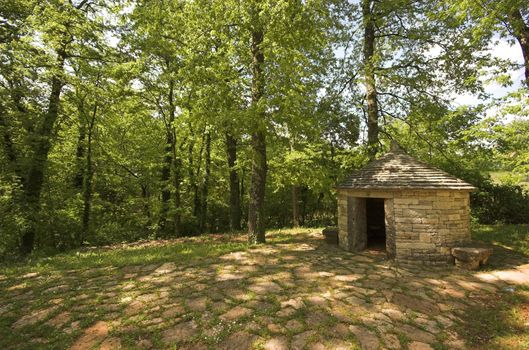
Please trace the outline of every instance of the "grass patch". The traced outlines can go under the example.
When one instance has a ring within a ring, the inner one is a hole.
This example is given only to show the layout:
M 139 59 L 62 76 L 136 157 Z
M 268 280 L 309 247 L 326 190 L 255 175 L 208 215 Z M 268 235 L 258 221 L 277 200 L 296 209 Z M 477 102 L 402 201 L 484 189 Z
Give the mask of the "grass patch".
M 503 292 L 492 295 L 482 301 L 482 305 L 472 307 L 468 310 L 460 331 L 471 347 L 479 349 L 489 349 L 493 350 L 498 349 L 524 350 L 529 349 L 529 286 L 519 287 L 513 292 Z
M 134 265 L 145 265 L 169 262 L 175 262 L 177 265 L 201 258 L 211 258 L 232 252 L 247 249 L 247 243 L 226 237 L 220 240 L 215 240 L 207 235 L 196 239 L 188 239 L 184 241 L 175 241 L 160 245 L 140 247 L 131 247 L 106 249 L 102 248 L 91 249 L 87 251 L 78 250 L 60 254 L 50 257 L 36 258 L 10 266 L 0 266 L 0 275 L 10 276 L 23 274 L 29 272 L 42 272 L 101 268 L 120 267 Z
M 515 287 L 514 291 L 504 290 L 496 294 L 483 299 L 479 306 L 471 307 L 464 315 L 463 323 L 460 328 L 460 332 L 470 346 L 477 349 L 501 349 L 524 350 L 529 349 L 529 285 Z M 529 225 L 472 225 L 472 239 L 504 248 L 506 252 L 529 256 Z
M 498 245 L 525 255 L 529 255 L 529 225 L 502 225 L 472 225 L 472 238 L 475 240 L 481 241 L 486 243 Z

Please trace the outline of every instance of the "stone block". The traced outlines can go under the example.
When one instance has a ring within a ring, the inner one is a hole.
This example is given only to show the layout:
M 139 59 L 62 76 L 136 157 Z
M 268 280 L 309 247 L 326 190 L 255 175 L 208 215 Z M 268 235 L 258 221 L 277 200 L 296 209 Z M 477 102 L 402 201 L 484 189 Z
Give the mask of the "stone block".
M 492 253 L 492 248 L 466 247 L 455 247 L 451 249 L 451 253 L 454 257 L 456 266 L 460 268 L 470 270 L 474 270 L 478 269 L 480 265 L 486 264 L 489 258 Z
M 418 250 L 426 250 L 435 249 L 435 245 L 432 243 L 426 243 L 417 241 L 415 242 L 399 242 L 398 246 L 405 249 Z
M 324 235 L 325 241 L 329 244 L 334 244 L 334 245 L 338 244 L 338 236 L 339 238 L 338 232 L 338 228 L 334 227 L 328 227 L 322 230 L 322 234 Z
M 407 224 L 420 223 L 418 224 L 422 223 L 422 218 L 418 217 L 397 217 L 396 216 L 395 221 L 397 224 L 402 223 Z

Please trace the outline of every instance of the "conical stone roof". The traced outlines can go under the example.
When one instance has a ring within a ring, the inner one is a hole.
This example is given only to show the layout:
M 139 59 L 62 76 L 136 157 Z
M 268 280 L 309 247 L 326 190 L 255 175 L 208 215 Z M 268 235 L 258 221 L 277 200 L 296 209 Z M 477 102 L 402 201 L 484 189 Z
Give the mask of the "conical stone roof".
M 376 160 L 369 163 L 363 168 L 355 172 L 336 188 L 338 189 L 393 190 L 411 189 L 409 190 L 436 190 L 445 189 L 471 191 L 476 188 L 470 184 L 451 175 L 446 172 L 430 166 L 413 158 L 397 147 L 392 147 L 392 150 Z

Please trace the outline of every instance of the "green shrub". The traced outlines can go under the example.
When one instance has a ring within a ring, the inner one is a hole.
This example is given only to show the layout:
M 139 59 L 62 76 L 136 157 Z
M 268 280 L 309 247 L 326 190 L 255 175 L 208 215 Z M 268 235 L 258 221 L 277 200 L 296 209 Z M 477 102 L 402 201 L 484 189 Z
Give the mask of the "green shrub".
M 480 223 L 487 224 L 499 223 L 514 224 L 520 224 L 529 223 L 529 193 L 522 187 L 518 185 L 508 184 L 495 184 L 490 181 L 485 181 L 478 185 L 478 190 L 471 194 L 471 200 L 472 214 L 477 218 Z

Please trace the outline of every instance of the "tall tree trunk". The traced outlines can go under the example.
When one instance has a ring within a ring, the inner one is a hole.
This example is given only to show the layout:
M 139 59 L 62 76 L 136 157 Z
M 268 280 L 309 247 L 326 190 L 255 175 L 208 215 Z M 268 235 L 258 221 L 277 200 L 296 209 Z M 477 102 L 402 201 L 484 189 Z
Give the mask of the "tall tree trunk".
M 513 34 L 517 40 L 521 47 L 524 61 L 525 75 L 525 83 L 528 89 L 529 87 L 529 26 L 524 20 L 522 14 L 520 10 L 514 10 L 510 17 L 510 26 L 511 24 Z
M 194 159 L 193 155 L 195 142 L 194 141 L 195 136 L 192 129 L 190 127 L 191 135 L 190 141 L 188 147 L 188 161 L 189 159 L 188 173 L 190 188 L 191 192 L 194 194 L 193 207 L 193 216 L 197 217 L 198 213 L 198 187 L 195 174 L 194 165 Z
M 168 95 L 169 109 L 169 118 L 165 121 L 166 137 L 166 141 L 164 149 L 164 157 L 161 175 L 162 191 L 162 205 L 159 218 L 159 234 L 166 236 L 170 230 L 167 226 L 170 198 L 171 200 L 171 170 L 174 163 L 175 136 L 174 133 L 173 125 L 175 118 L 175 110 L 173 102 L 174 92 L 174 81 L 170 79 Z
M 86 124 L 84 120 L 83 121 L 84 115 L 81 105 L 79 109 L 80 115 L 80 119 L 79 132 L 76 150 L 76 163 L 77 169 L 73 181 L 74 188 L 81 191 L 83 187 L 83 181 L 85 173 L 85 156 L 86 128 Z
M 244 202 L 244 198 L 246 189 L 245 182 L 245 167 L 241 168 L 240 183 L 240 192 L 239 190 L 240 195 L 239 199 L 241 211 L 241 221 L 245 218 L 247 218 L 247 217 L 243 212 L 244 207 L 245 209 Z M 241 223 L 241 229 L 244 225 Z
M 309 193 L 308 189 L 306 186 L 302 186 L 300 189 L 301 204 L 300 209 L 300 222 L 301 226 L 304 226 L 307 220 L 307 205 Z
M 172 135 L 166 130 L 166 143 L 164 147 L 164 152 L 165 152 L 161 174 L 162 193 L 161 194 L 161 208 L 159 216 L 159 235 L 165 235 L 167 228 L 167 217 L 169 209 L 169 203 L 171 195 L 169 179 L 170 179 L 172 158 L 171 153 L 171 149 Z
M 292 189 L 292 226 L 295 228 L 299 227 L 300 223 L 300 217 L 299 196 L 299 186 L 295 185 L 293 185 L 291 191 Z
M 226 137 L 227 159 L 229 170 L 230 201 L 230 231 L 236 231 L 241 229 L 241 205 L 238 172 L 236 168 L 237 164 L 237 139 L 227 132 Z
M 17 161 L 17 157 L 16 153 L 12 139 L 11 134 L 9 131 L 7 122 L 4 115 L 5 111 L 0 104 L 0 131 L 2 134 L 2 144 L 5 154 L 10 165 L 15 169 Z
M 379 131 L 378 120 L 378 108 L 376 84 L 374 65 L 375 35 L 375 20 L 373 10 L 374 4 L 374 0 L 362 0 L 362 9 L 364 29 L 364 35 L 363 58 L 367 106 L 367 120 L 368 132 L 367 139 L 368 155 L 370 159 L 374 159 L 379 147 L 379 140 L 378 135 Z
M 144 214 L 147 218 L 147 222 L 145 226 L 147 227 L 151 226 L 151 217 L 150 200 L 150 193 L 146 184 L 141 184 L 141 194 L 143 202 Z
M 199 224 L 201 213 L 200 215 L 201 210 L 200 185 L 199 187 L 198 179 L 201 173 L 202 157 L 204 151 L 205 139 L 205 133 L 203 135 L 199 152 L 196 172 L 190 167 L 192 175 L 191 180 L 192 178 L 192 185 L 194 193 L 193 200 L 193 215 Z M 190 159 L 192 160 L 192 154 L 191 152 Z M 191 161 L 191 165 L 194 163 Z
M 252 169 L 250 187 L 250 195 L 248 217 L 248 240 L 250 244 L 261 243 L 265 243 L 265 206 L 264 208 L 267 169 L 266 148 L 266 127 L 265 114 L 261 110 L 259 105 L 264 93 L 264 78 L 263 73 L 264 55 L 261 47 L 264 35 L 262 30 L 253 30 L 252 35 L 252 103 L 254 110 L 257 114 L 254 128 L 251 139 L 252 151 Z M 259 23 L 258 19 L 253 23 Z
M 57 59 L 56 68 L 58 73 L 54 74 L 51 81 L 51 89 L 47 111 L 44 115 L 42 123 L 35 133 L 31 142 L 32 152 L 32 156 L 29 163 L 29 168 L 27 177 L 24 183 L 25 211 L 28 217 L 28 221 L 26 226 L 22 233 L 20 250 L 23 255 L 27 255 L 33 250 L 36 231 L 39 223 L 40 207 L 40 200 L 44 177 L 44 173 L 46 166 L 51 145 L 51 139 L 55 123 L 58 117 L 61 91 L 63 86 L 62 74 L 66 57 L 66 53 L 64 49 L 60 49 L 57 53 Z
M 92 157 L 92 143 L 93 131 L 97 114 L 98 108 L 97 102 L 95 103 L 90 121 L 88 128 L 87 140 L 86 147 L 86 155 L 85 174 L 83 182 L 83 205 L 82 228 L 82 233 L 81 238 L 79 243 L 82 244 L 88 237 L 90 226 L 90 218 L 92 199 L 92 180 L 93 176 Z
M 208 202 L 209 181 L 211 173 L 210 167 L 211 165 L 211 136 L 209 130 L 206 135 L 205 156 L 205 175 L 204 180 L 202 184 L 201 195 L 201 205 L 199 225 L 199 229 L 202 234 L 206 229 L 207 212 Z
M 176 146 L 173 151 L 174 159 L 174 172 L 173 176 L 174 184 L 175 191 L 173 200 L 174 200 L 175 211 L 174 218 L 174 223 L 173 232 L 175 237 L 179 237 L 181 234 L 180 228 L 181 224 L 181 217 L 180 208 L 181 204 L 180 185 L 180 170 L 182 166 L 181 160 L 177 157 L 176 150 Z

